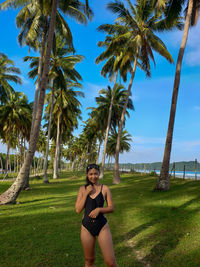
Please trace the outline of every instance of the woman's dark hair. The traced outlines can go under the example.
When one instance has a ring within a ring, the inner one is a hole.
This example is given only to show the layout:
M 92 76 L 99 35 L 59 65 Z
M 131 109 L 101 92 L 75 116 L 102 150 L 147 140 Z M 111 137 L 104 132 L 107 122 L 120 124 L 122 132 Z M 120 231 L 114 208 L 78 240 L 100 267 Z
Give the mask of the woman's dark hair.
M 86 168 L 86 172 L 87 174 L 89 170 L 94 169 L 98 170 L 100 173 L 100 170 L 99 165 L 95 164 L 88 164 Z M 86 177 L 86 186 L 85 184 L 86 188 L 88 185 L 93 185 L 89 180 L 87 176 Z
M 94 168 L 95 169 L 99 171 L 100 170 L 99 165 L 95 164 L 88 164 L 86 169 L 86 173 L 88 173 L 88 171 Z

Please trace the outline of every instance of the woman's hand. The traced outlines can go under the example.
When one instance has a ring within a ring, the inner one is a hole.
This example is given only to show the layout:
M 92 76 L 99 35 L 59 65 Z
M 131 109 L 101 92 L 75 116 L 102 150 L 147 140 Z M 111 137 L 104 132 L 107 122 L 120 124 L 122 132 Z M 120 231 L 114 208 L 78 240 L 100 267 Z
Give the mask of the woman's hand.
M 100 213 L 100 209 L 99 208 L 95 208 L 97 209 L 92 210 L 88 216 L 92 218 L 96 218 L 99 214 Z
M 86 193 L 87 195 L 91 193 L 93 189 L 93 186 L 92 185 L 88 185 L 86 188 Z

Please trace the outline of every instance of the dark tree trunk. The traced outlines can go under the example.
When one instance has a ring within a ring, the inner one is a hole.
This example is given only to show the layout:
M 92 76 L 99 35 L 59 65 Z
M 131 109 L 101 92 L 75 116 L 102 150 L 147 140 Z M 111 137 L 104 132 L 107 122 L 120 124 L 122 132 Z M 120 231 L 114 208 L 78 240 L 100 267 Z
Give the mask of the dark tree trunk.
M 184 29 L 181 45 L 179 52 L 177 61 L 175 77 L 173 91 L 171 106 L 170 115 L 167 134 L 165 145 L 165 149 L 163 159 L 160 176 L 159 177 L 154 190 L 163 191 L 169 190 L 170 186 L 169 175 L 169 168 L 172 143 L 174 126 L 176 110 L 178 94 L 180 82 L 181 70 L 182 63 L 184 52 L 186 46 L 191 17 L 192 13 L 193 4 L 193 0 L 189 0 L 187 15 L 186 17 Z
M 115 184 L 119 184 L 120 182 L 119 165 L 119 160 L 120 142 L 121 136 L 123 124 L 124 124 L 125 116 L 128 103 L 128 100 L 130 95 L 131 89 L 135 74 L 137 63 L 138 56 L 139 52 L 139 48 L 136 53 L 136 57 L 135 58 L 132 72 L 131 79 L 129 83 L 128 90 L 127 89 L 126 101 L 125 101 L 121 117 L 118 130 L 118 134 L 116 148 L 115 159 L 114 172 L 113 183 Z

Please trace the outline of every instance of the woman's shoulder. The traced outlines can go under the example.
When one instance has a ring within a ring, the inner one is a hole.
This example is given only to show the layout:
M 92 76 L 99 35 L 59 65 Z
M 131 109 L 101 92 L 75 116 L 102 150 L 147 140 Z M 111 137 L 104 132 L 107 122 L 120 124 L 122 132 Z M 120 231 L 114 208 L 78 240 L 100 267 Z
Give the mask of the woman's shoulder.
M 103 184 L 101 184 L 102 190 L 108 191 L 109 190 L 110 190 L 108 186 Z
M 81 192 L 85 191 L 85 185 L 81 186 L 80 185 L 79 192 Z

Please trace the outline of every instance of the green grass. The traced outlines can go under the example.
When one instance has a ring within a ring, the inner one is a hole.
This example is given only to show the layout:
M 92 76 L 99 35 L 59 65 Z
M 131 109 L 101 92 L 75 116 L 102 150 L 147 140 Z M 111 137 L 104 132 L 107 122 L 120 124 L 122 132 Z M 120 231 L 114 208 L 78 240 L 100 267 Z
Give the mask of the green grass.
M 123 174 L 121 184 L 112 186 L 112 172 L 105 174 L 104 183 L 110 186 L 115 206 L 115 213 L 106 215 L 112 232 L 115 251 L 119 267 L 147 266 L 151 266 L 190 267 L 200 266 L 200 197 L 199 182 L 177 179 L 171 181 L 171 190 L 167 192 L 152 192 L 157 178 L 138 174 Z M 77 267 L 84 267 L 84 259 L 79 237 L 82 214 L 78 215 L 75 213 L 74 206 L 78 189 L 84 182 L 84 173 L 63 173 L 58 180 L 50 180 L 51 184 L 42 184 L 42 180 L 31 180 L 32 190 L 21 193 L 18 200 L 21 204 L 0 206 L 0 267 L 30 267 L 43 266 L 58 267 L 62 266 Z M 96 255 L 96 267 L 104 267 L 103 260 L 97 244 Z M 12 182 L 0 182 L 0 193 L 4 191 Z M 71 179 L 75 175 L 77 179 Z

